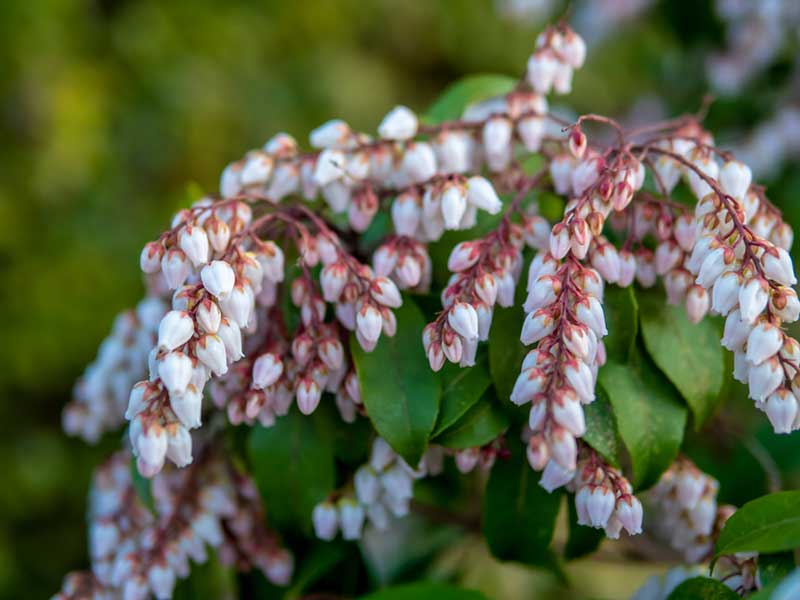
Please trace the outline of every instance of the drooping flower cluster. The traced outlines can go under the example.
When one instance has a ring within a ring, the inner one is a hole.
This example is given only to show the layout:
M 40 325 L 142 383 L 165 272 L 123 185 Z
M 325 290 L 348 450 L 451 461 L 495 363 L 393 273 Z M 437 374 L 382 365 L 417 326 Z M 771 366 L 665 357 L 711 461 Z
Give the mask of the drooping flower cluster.
M 150 296 L 140 302 L 135 309 L 122 312 L 115 319 L 110 335 L 101 343 L 96 360 L 88 366 L 76 384 L 73 401 L 65 407 L 62 418 L 63 428 L 68 434 L 78 436 L 91 443 L 96 442 L 105 431 L 116 429 L 124 421 L 123 417 L 132 385 L 147 374 L 147 357 L 155 342 L 159 323 L 168 308 L 158 297 Z
M 203 563 L 208 559 L 207 547 L 211 547 L 223 563 L 247 569 L 257 567 L 273 584 L 287 584 L 293 571 L 293 556 L 281 546 L 276 535 L 265 527 L 260 498 L 252 480 L 236 470 L 228 460 L 212 454 L 209 447 L 190 468 L 164 471 L 152 481 L 154 510 L 149 509 L 138 496 L 132 480 L 129 452 L 119 452 L 97 470 L 91 491 L 89 544 L 92 561 L 92 574 L 67 575 L 60 598 L 94 597 L 123 597 L 131 600 L 148 598 L 151 594 L 158 598 L 171 598 L 177 579 L 188 576 L 190 562 Z
M 680 457 L 661 477 L 659 481 L 647 494 L 645 503 L 648 508 L 647 513 L 653 517 L 647 519 L 646 525 L 659 537 L 667 541 L 671 547 L 681 553 L 685 561 L 689 563 L 701 562 L 708 557 L 713 548 L 713 534 L 719 518 L 723 521 L 733 513 L 733 507 L 718 507 L 716 498 L 719 486 L 717 481 L 701 471 L 687 459 Z
M 360 539 L 365 520 L 380 531 L 386 530 L 392 518 L 401 518 L 409 513 L 414 481 L 426 476 L 439 474 L 442 470 L 443 448 L 431 445 L 416 469 L 411 467 L 395 453 L 383 438 L 378 437 L 373 442 L 369 462 L 356 469 L 351 488 L 332 494 L 332 498 L 320 503 L 315 507 L 311 516 L 315 533 L 318 538 L 329 541 L 335 538 L 339 530 L 345 540 Z
M 782 324 L 796 321 L 800 315 L 800 302 L 791 286 L 797 282 L 792 261 L 786 249 L 791 243 L 791 231 L 752 186 L 749 167 L 735 160 L 728 160 L 720 168 L 708 148 L 696 147 L 682 160 L 689 173 L 690 184 L 699 201 L 695 210 L 699 235 L 687 265 L 696 278 L 695 283 L 708 292 L 712 311 L 726 317 L 723 345 L 734 353 L 735 362 L 734 377 L 749 386 L 750 395 L 758 408 L 766 413 L 777 433 L 788 433 L 799 427 L 796 392 L 800 367 L 800 345 L 783 331 Z M 664 156 L 682 158 L 678 153 L 670 152 Z

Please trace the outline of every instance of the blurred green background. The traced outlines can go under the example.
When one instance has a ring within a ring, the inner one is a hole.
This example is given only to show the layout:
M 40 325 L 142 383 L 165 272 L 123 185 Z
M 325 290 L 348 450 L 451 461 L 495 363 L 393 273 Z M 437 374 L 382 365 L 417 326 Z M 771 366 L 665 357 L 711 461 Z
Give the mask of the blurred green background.
M 0 311 L 3 325 L 0 347 L 0 473 L 0 598 L 43 597 L 58 590 L 63 573 L 86 565 L 85 494 L 92 467 L 120 442 L 113 434 L 94 449 L 60 432 L 60 409 L 70 397 L 72 383 L 91 359 L 117 311 L 134 304 L 142 292 L 137 263 L 141 245 L 163 229 L 173 211 L 189 202 L 188 188 L 214 190 L 221 167 L 282 129 L 305 141 L 309 129 L 332 116 L 342 117 L 356 127 L 372 131 L 384 112 L 398 102 L 422 111 L 447 84 L 466 74 L 491 72 L 520 75 L 544 19 L 566 15 L 592 43 L 587 65 L 576 77 L 574 94 L 565 101 L 577 112 L 594 111 L 622 117 L 696 110 L 709 86 L 703 70 L 707 54 L 725 46 L 725 24 L 713 2 L 576 1 L 568 8 L 559 1 L 424 0 L 363 0 L 259 2 L 92 0 L 4 0 L 0 5 Z M 717 139 L 738 143 L 756 122 L 771 117 L 791 80 L 796 45 L 787 40 L 741 92 L 713 104 L 708 125 L 723 132 Z M 771 173 L 770 195 L 785 207 L 800 187 L 791 161 Z

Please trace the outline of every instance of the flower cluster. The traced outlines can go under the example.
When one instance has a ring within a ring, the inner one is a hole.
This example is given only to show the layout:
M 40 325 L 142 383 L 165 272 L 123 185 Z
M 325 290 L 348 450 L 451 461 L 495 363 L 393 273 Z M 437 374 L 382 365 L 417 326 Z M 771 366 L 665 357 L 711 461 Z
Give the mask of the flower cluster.
M 167 305 L 155 296 L 149 296 L 140 302 L 135 309 L 122 312 L 115 319 L 110 335 L 101 343 L 96 360 L 88 366 L 74 388 L 74 400 L 65 407 L 62 418 L 63 426 L 66 433 L 80 437 L 91 443 L 96 442 L 104 432 L 118 427 L 122 422 L 130 391 L 135 382 L 142 378 L 147 372 L 148 354 L 155 343 L 158 326 L 167 309 Z
M 718 166 L 709 150 L 696 146 L 684 160 L 693 190 L 699 200 L 695 212 L 699 235 L 687 265 L 696 278 L 694 283 L 707 291 L 712 311 L 726 317 L 723 345 L 734 353 L 735 362 L 734 377 L 749 386 L 750 395 L 759 409 L 765 412 L 777 433 L 788 433 L 799 427 L 796 392 L 800 367 L 800 345 L 783 331 L 782 324 L 796 321 L 800 315 L 800 302 L 791 286 L 797 282 L 792 261 L 786 249 L 791 243 L 791 230 L 774 215 L 764 214 L 766 202 L 751 185 L 750 169 L 739 161 L 729 160 Z M 673 152 L 665 156 L 680 156 Z
M 701 471 L 686 458 L 680 457 L 661 477 L 657 484 L 647 493 L 645 504 L 648 508 L 648 515 L 652 513 L 652 519 L 648 518 L 647 524 L 657 536 L 667 541 L 671 547 L 681 553 L 685 561 L 690 563 L 702 562 L 711 553 L 713 546 L 713 535 L 719 519 L 724 520 L 732 514 L 732 507 L 718 507 L 716 499 L 719 485 L 717 481 Z
M 443 455 L 441 447 L 431 446 L 415 470 L 395 453 L 383 438 L 378 437 L 373 442 L 369 462 L 356 469 L 351 488 L 332 494 L 332 498 L 319 503 L 315 507 L 311 516 L 315 533 L 318 538 L 329 541 L 335 538 L 339 530 L 345 540 L 360 539 L 365 520 L 382 532 L 388 527 L 392 517 L 399 518 L 407 515 L 413 494 L 413 482 L 428 475 L 435 475 L 441 472 Z
M 247 569 L 257 566 L 272 583 L 283 585 L 289 582 L 293 568 L 293 556 L 281 546 L 276 535 L 264 526 L 264 516 L 258 493 L 252 481 L 233 467 L 227 460 L 213 455 L 208 448 L 189 469 L 163 471 L 152 481 L 154 512 L 147 508 L 137 494 L 133 484 L 128 452 L 119 452 L 97 470 L 91 490 L 89 543 L 92 562 L 92 574 L 67 575 L 60 597 L 71 598 L 94 596 L 145 599 L 151 594 L 158 598 L 171 598 L 177 579 L 188 576 L 190 561 L 203 564 L 208 558 L 208 546 L 213 547 L 221 562 Z M 80 595 L 88 587 L 91 593 Z

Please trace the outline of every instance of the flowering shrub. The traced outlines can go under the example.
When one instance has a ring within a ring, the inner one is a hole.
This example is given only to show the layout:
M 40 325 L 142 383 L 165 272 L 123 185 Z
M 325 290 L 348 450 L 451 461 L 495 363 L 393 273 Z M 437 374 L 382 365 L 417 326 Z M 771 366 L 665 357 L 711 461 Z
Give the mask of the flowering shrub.
M 126 426 L 125 446 L 96 471 L 90 497 L 90 571 L 68 575 L 58 597 L 169 598 L 192 564 L 212 560 L 243 570 L 258 569 L 270 583 L 300 593 L 321 578 L 319 563 L 298 575 L 322 544 L 371 536 L 399 543 L 398 522 L 412 513 L 471 526 L 471 516 L 459 513 L 460 500 L 483 493 L 482 533 L 496 558 L 557 569 L 560 560 L 590 554 L 602 540 L 645 535 L 688 565 L 715 560 L 710 576 L 678 584 L 692 569 L 647 583 L 639 598 L 691 597 L 693 587 L 743 595 L 778 584 L 773 554 L 799 545 L 800 533 L 781 531 L 779 523 L 798 523 L 798 495 L 788 492 L 767 496 L 741 509 L 717 504 L 718 483 L 680 453 L 688 421 L 698 427 L 718 410 L 732 372 L 778 435 L 799 429 L 800 346 L 785 330 L 800 314 L 791 258 L 792 232 L 743 163 L 715 144 L 694 114 L 630 130 L 603 116 L 587 114 L 570 123 L 550 112 L 546 95 L 569 93 L 574 72 L 584 64 L 585 44 L 563 24 L 541 33 L 521 82 L 501 77 L 471 78 L 449 90 L 423 117 L 400 105 L 387 114 L 372 137 L 333 119 L 311 132 L 308 153 L 283 132 L 223 169 L 219 192 L 176 214 L 169 228 L 144 247 L 140 260 L 149 292 L 134 310 L 121 314 L 63 414 L 64 430 L 90 441 Z M 571 502 L 567 542 L 554 533 L 563 496 Z M 415 499 L 416 485 L 437 488 L 440 502 Z M 408 597 L 432 597 L 441 587 L 420 585 Z M 479 472 L 469 488 L 453 475 Z

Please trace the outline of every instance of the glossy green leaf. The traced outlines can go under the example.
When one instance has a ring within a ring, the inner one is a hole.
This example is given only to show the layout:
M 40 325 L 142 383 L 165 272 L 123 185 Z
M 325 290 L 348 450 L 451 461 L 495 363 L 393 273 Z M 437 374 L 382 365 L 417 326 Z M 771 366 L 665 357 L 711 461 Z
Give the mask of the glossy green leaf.
M 753 552 L 767 553 L 791 550 L 800 547 L 800 491 L 785 491 L 767 495 L 747 503 L 738 510 L 725 524 L 717 540 L 715 548 L 715 556 L 740 552 Z
M 442 394 L 439 414 L 436 425 L 431 437 L 435 437 L 456 423 L 481 397 L 491 384 L 491 378 L 488 367 L 488 354 L 481 348 L 476 360 L 476 364 L 472 367 L 463 368 L 458 365 L 447 362 L 439 374 L 442 380 Z
M 567 500 L 568 508 L 568 513 L 569 533 L 564 549 L 564 558 L 568 560 L 573 560 L 585 556 L 594 552 L 605 538 L 604 530 L 585 526 L 578 524 L 578 517 L 573 496 L 569 496 Z
M 459 588 L 449 584 L 434 582 L 416 582 L 379 590 L 366 596 L 361 596 L 362 600 L 486 600 L 485 596 L 478 591 Z
M 270 517 L 270 522 L 275 525 L 303 530 L 308 530 L 310 526 L 310 515 L 315 505 L 326 497 L 335 488 L 335 474 L 334 455 L 329 438 L 317 424 L 317 420 L 303 415 L 293 409 L 289 414 L 278 419 L 273 427 L 267 428 L 256 426 L 250 434 L 248 441 L 248 454 L 254 476 Z
M 667 600 L 738 600 L 739 596 L 729 588 L 719 581 L 708 577 L 694 577 L 683 582 L 675 588 L 669 596 Z
M 562 494 L 558 492 L 550 494 L 538 484 L 540 475 L 532 470 L 525 457 L 523 444 L 511 444 L 511 455 L 508 460 L 498 460 L 492 469 L 484 497 L 483 532 L 492 554 L 501 560 L 514 561 L 532 565 L 554 565 L 554 557 L 550 546 L 561 501 Z
M 788 575 L 795 570 L 796 566 L 793 552 L 788 551 L 779 553 L 767 554 L 759 554 L 757 563 L 760 582 L 765 587 L 783 580 Z
M 447 120 L 460 118 L 467 106 L 511 91 L 517 83 L 517 79 L 504 75 L 490 74 L 468 76 L 449 86 L 430 107 L 425 114 L 426 122 L 434 124 Z
M 609 463 L 614 466 L 619 466 L 620 458 L 621 442 L 611 404 L 604 389 L 598 385 L 596 389 L 596 398 L 594 402 L 584 406 L 584 413 L 586 425 L 586 431 L 582 439 L 591 446 Z
M 603 340 L 608 358 L 623 362 L 627 361 L 635 348 L 638 329 L 638 318 L 639 308 L 632 286 L 625 288 L 614 286 L 607 286 L 604 292 L 603 302 L 608 334 Z
M 721 333 L 719 321 L 708 317 L 697 324 L 690 323 L 683 307 L 671 306 L 664 302 L 663 294 L 655 290 L 637 292 L 640 309 L 642 336 L 648 352 L 655 363 L 684 397 L 693 413 L 696 429 L 716 410 L 721 399 L 726 373 L 724 348 L 720 345 Z
M 370 353 L 365 352 L 355 340 L 350 344 L 361 388 L 361 396 L 368 415 L 377 431 L 409 464 L 416 465 L 424 453 L 438 414 L 441 393 L 440 380 L 430 369 L 422 345 L 422 330 L 425 324 L 421 311 L 414 303 L 407 300 L 395 313 L 398 325 L 396 335 L 392 337 L 382 336 L 376 348 Z
M 525 294 L 525 285 L 521 282 L 517 287 L 514 306 L 507 308 L 495 307 L 488 345 L 489 351 L 489 364 L 490 372 L 498 400 L 502 403 L 508 403 L 515 382 L 520 372 L 522 363 L 529 349 L 523 345 L 520 339 L 521 328 L 525 318 L 525 314 L 521 307 L 524 302 Z
M 629 365 L 610 360 L 600 369 L 599 381 L 608 396 L 616 418 L 619 434 L 630 455 L 633 471 L 633 483 L 635 488 L 643 488 L 652 485 L 675 458 L 682 440 L 687 415 L 687 411 L 675 389 L 647 358 L 643 353 L 639 351 Z
M 493 391 L 486 394 L 473 406 L 454 424 L 434 439 L 436 443 L 449 448 L 460 449 L 482 446 L 494 440 L 509 427 L 509 418 L 498 406 Z

